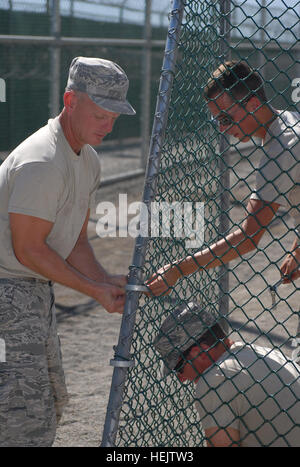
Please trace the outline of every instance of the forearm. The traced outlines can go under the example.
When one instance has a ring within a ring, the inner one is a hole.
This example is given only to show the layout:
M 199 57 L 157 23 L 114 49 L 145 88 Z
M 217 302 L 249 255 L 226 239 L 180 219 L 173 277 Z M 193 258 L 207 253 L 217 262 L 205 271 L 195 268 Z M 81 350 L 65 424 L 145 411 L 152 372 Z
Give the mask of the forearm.
M 179 263 L 180 267 L 185 275 L 194 272 L 199 269 L 204 268 L 210 269 L 227 263 L 250 252 L 256 248 L 266 229 L 280 206 L 276 203 L 268 203 L 257 200 L 250 200 L 246 208 L 247 216 L 242 224 L 242 228 L 239 228 L 221 240 L 217 242 L 210 247 L 191 256 Z
M 84 275 L 67 262 L 45 243 L 44 245 L 34 248 L 28 249 L 17 256 L 18 259 L 23 265 L 37 273 L 52 281 L 76 290 L 91 297 L 96 298 L 97 294 L 99 291 L 98 284 Z
M 297 235 L 293 243 L 291 252 L 293 253 L 296 259 L 300 262 L 300 240 L 298 235 Z
M 67 263 L 77 270 L 86 277 L 95 281 L 100 282 L 108 282 L 109 278 L 109 275 L 97 260 L 95 256 L 92 247 L 87 240 L 77 244 L 67 259 Z
M 177 260 L 161 268 L 148 280 L 147 284 L 154 295 L 166 294 L 170 292 L 172 286 L 176 284 L 177 280 L 182 276 L 186 276 L 204 268 L 209 269 L 225 264 L 235 259 L 240 257 L 257 248 L 259 242 L 277 210 L 280 205 L 273 203 L 268 203 L 258 200 L 250 200 L 247 206 L 247 216 L 244 221 L 241 228 L 236 229 L 234 232 L 228 235 L 211 246 L 183 259 Z
M 242 229 L 237 229 L 236 231 L 217 242 L 210 247 L 198 252 L 192 256 L 189 256 L 183 260 L 178 261 L 178 266 L 183 275 L 188 275 L 202 268 L 210 269 L 227 263 L 246 254 L 255 248 L 258 242 L 257 239 L 251 238 L 244 233 Z

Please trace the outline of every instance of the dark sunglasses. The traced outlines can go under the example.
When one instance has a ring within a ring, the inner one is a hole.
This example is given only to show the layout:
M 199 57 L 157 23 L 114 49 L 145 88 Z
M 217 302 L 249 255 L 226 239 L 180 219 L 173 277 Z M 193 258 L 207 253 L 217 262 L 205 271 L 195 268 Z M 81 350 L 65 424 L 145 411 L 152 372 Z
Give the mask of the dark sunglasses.
M 213 123 L 218 126 L 223 126 L 227 127 L 232 125 L 235 121 L 233 117 L 232 116 L 228 114 L 225 114 L 217 118 L 212 118 Z
M 229 114 L 225 112 L 222 112 L 218 118 L 212 118 L 213 123 L 217 125 L 221 125 L 226 127 L 230 126 L 235 123 L 235 118 Z M 239 105 L 244 105 L 249 102 L 252 98 L 254 96 L 250 95 L 241 102 L 239 102 Z

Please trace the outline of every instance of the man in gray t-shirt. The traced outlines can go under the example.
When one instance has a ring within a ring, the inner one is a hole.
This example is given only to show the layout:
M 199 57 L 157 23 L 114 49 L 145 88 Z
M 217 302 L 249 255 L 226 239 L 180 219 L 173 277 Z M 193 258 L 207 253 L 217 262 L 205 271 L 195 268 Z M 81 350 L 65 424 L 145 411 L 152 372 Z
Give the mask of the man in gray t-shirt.
M 273 350 L 255 345 L 249 345 L 239 342 L 234 343 L 225 333 L 215 317 L 203 309 L 195 302 L 191 302 L 176 309 L 165 319 L 154 341 L 154 346 L 163 358 L 163 378 L 172 372 L 176 373 L 181 382 L 192 381 L 196 384 L 195 403 L 205 435 L 207 446 L 224 447 L 268 447 L 300 447 L 300 368 L 294 362 L 287 360 L 279 349 Z
M 201 270 L 214 268 L 241 257 L 257 248 L 261 239 L 281 205 L 285 206 L 294 220 L 295 239 L 280 269 L 283 283 L 300 278 L 300 129 L 300 116 L 299 112 L 278 111 L 269 104 L 264 89 L 264 84 L 258 72 L 250 68 L 246 62 L 230 61 L 218 67 L 207 84 L 204 93 L 208 107 L 221 132 L 234 138 L 243 143 L 254 137 L 261 139 L 263 155 L 257 173 L 256 188 L 247 205 L 245 217 L 239 228 L 235 229 L 225 237 L 197 252 L 166 265 L 158 270 L 149 280 L 148 284 L 154 296 L 169 293 L 179 278 Z M 297 333 L 300 338 L 300 320 Z
M 61 360 L 59 341 L 56 328 L 54 299 L 52 283 L 56 282 L 94 298 L 110 313 L 122 313 L 125 301 L 126 275 L 110 275 L 96 259 L 88 239 L 87 230 L 90 213 L 100 181 L 100 169 L 99 158 L 92 146 L 99 146 L 106 135 L 112 131 L 114 123 L 120 114 L 134 115 L 135 111 L 126 99 L 128 79 L 124 71 L 116 64 L 107 60 L 96 58 L 76 57 L 71 63 L 66 91 L 64 95 L 64 107 L 61 114 L 28 138 L 14 150 L 0 167 L 0 343 L 3 350 L 0 356 L 0 446 L 51 446 L 55 436 L 56 424 L 68 399 Z

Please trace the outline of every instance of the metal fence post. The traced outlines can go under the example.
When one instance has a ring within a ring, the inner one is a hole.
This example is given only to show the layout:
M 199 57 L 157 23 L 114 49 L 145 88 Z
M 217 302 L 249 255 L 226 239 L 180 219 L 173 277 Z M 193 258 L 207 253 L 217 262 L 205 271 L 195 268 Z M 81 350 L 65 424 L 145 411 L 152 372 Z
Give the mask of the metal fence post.
M 141 153 L 141 166 L 144 170 L 146 168 L 149 144 L 150 128 L 150 111 L 151 89 L 151 16 L 152 0 L 145 0 L 145 13 L 144 34 L 145 44 L 143 54 L 143 64 L 144 62 L 143 71 L 142 98 L 141 101 L 143 102 L 142 111 L 141 134 L 142 138 Z
M 148 237 L 140 235 L 136 241 L 132 264 L 129 275 L 128 286 L 131 290 L 127 295 L 120 331 L 119 341 L 115 351 L 115 356 L 111 363 L 114 368 L 109 399 L 106 416 L 101 447 L 111 447 L 115 446 L 121 408 L 123 400 L 123 394 L 128 368 L 134 364 L 130 351 L 136 316 L 142 279 L 141 274 L 145 259 L 146 249 L 148 242 Z M 150 204 L 155 196 L 157 175 L 159 170 L 161 149 L 168 117 L 169 105 L 177 55 L 177 48 L 181 27 L 183 11 L 183 0 L 173 0 L 173 3 L 162 69 L 150 146 L 150 151 L 143 197 L 143 201 L 150 212 Z
M 296 61 L 295 74 L 294 78 L 296 78 L 300 79 L 300 48 L 298 48 L 298 50 L 296 52 Z M 298 31 L 298 37 L 300 37 L 300 20 L 299 18 Z M 300 111 L 300 103 L 298 103 L 298 108 Z
M 220 207 L 221 211 L 219 229 L 220 235 L 223 236 L 228 231 L 229 227 L 228 210 L 229 212 L 229 189 L 230 185 L 229 166 L 229 149 L 228 136 L 222 135 L 220 137 L 220 175 Z M 220 11 L 221 15 L 220 32 L 220 51 L 221 61 L 229 60 L 231 55 L 230 50 L 230 8 L 231 0 L 220 0 Z M 227 317 L 229 309 L 229 278 L 228 265 L 225 264 L 219 267 L 219 314 Z M 225 318 L 224 323 L 224 328 L 229 329 L 228 323 Z
M 59 114 L 60 106 L 60 47 L 56 46 L 50 46 L 50 82 L 49 105 L 49 113 L 50 117 L 54 117 Z M 51 15 L 51 36 L 56 39 L 59 39 L 61 32 L 60 7 L 60 0 L 52 0 L 50 13 Z
M 265 77 L 265 70 L 264 66 L 266 62 L 265 56 L 264 55 L 263 50 L 266 40 L 266 17 L 267 15 L 266 0 L 262 0 L 261 5 L 260 17 L 261 17 L 260 41 L 259 62 L 259 72 L 263 80 Z

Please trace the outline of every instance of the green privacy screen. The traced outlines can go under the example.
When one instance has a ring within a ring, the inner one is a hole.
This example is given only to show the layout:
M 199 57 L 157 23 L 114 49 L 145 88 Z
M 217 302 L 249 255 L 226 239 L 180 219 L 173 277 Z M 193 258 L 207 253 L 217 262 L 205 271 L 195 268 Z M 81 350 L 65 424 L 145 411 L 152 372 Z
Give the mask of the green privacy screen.
M 12 39 L 11 43 L 0 43 L 0 77 L 6 80 L 6 102 L 0 105 L 0 151 L 10 151 L 36 130 L 45 125 L 49 117 L 49 106 L 51 78 L 51 60 L 50 47 L 38 41 L 15 43 Z M 140 119 L 143 104 L 141 71 L 143 67 L 143 51 L 141 46 L 131 47 L 126 47 L 126 40 L 131 39 L 141 39 L 143 35 L 143 26 L 124 22 L 120 23 L 112 23 L 105 19 L 99 21 L 73 17 L 61 14 L 61 37 L 83 37 L 82 44 L 66 45 L 61 45 L 60 66 L 60 102 L 62 108 L 63 102 L 63 94 L 66 84 L 70 63 L 75 56 L 85 56 L 100 57 L 114 61 L 127 71 L 130 82 L 128 99 L 137 110 L 137 115 L 124 125 L 125 117 L 121 116 L 114 129 L 114 133 L 108 139 L 120 139 L 140 136 Z M 39 36 L 51 36 L 51 12 L 45 12 L 46 2 L 40 2 L 41 9 L 33 13 L 22 10 L 18 11 L 18 5 L 11 1 L 11 10 L 6 9 L 9 2 L 0 0 L 0 34 L 15 36 L 32 35 L 33 39 Z M 162 50 L 155 46 L 152 50 L 151 93 L 151 111 L 153 114 L 162 57 Z M 119 47 L 108 45 L 88 45 L 84 43 L 84 38 L 116 38 L 124 40 L 124 47 Z M 152 26 L 152 37 L 155 41 L 165 38 L 165 27 Z M 102 2 L 94 3 L 95 15 L 99 15 Z M 134 5 L 140 9 L 140 0 Z M 63 1 L 61 7 L 63 11 Z
M 265 357 L 257 355 L 266 362 L 270 351 L 274 350 L 297 371 L 298 341 L 299 281 L 284 284 L 280 283 L 280 267 L 292 247 L 297 232 L 294 217 L 300 198 L 288 203 L 280 202 L 280 207 L 256 248 L 226 264 L 201 270 L 178 280 L 169 290 L 169 295 L 154 297 L 142 295 L 138 287 L 162 266 L 193 255 L 202 248 L 208 248 L 227 234 L 243 226 L 248 200 L 255 190 L 259 163 L 269 153 L 261 145 L 261 140 L 251 135 L 244 144 L 225 131 L 234 123 L 236 106 L 215 116 L 219 122 L 212 119 L 204 94 L 205 87 L 214 70 L 226 60 L 242 61 L 256 69 L 264 82 L 269 108 L 280 110 L 278 118 L 285 111 L 297 112 L 298 106 L 297 84 L 300 80 L 298 35 L 300 30 L 299 3 L 287 4 L 282 1 L 225 2 L 197 0 L 173 1 L 155 119 L 143 200 L 145 204 L 161 208 L 159 232 L 153 228 L 148 238 L 137 239 L 129 284 L 133 284 L 128 293 L 128 299 L 123 321 L 128 326 L 126 332 L 122 326 L 114 363 L 114 377 L 110 396 L 103 445 L 191 447 L 206 445 L 205 430 L 195 404 L 197 398 L 193 381 L 181 383 L 174 372 L 166 379 L 161 376 L 161 360 L 153 342 L 164 319 L 180 305 L 193 301 L 217 318 L 223 316 L 229 338 L 253 349 L 257 346 L 267 348 Z M 251 435 L 257 445 L 293 445 L 293 437 L 289 435 L 299 423 L 299 407 L 296 396 L 286 405 L 277 402 L 276 396 L 284 379 L 279 375 L 270 393 L 263 382 L 275 371 L 270 365 L 269 370 L 247 380 L 246 388 L 236 388 L 246 400 L 248 391 L 265 392 L 265 398 L 275 398 L 273 416 L 268 418 L 263 408 L 264 398 L 256 405 L 249 399 L 248 409 L 239 412 L 230 398 L 221 402 L 231 413 L 232 425 L 217 425 L 222 418 L 212 410 L 213 425 L 222 430 L 233 425 L 240 434 L 240 444 L 246 443 L 251 427 L 247 427 L 247 412 L 256 411 L 260 418 Z M 275 419 L 277 412 L 289 419 L 288 429 L 280 431 Z M 194 208 L 193 222 L 184 217 L 183 206 Z M 296 117 L 289 130 L 292 135 L 300 135 Z M 196 206 L 203 215 L 203 223 L 197 221 L 195 213 Z M 174 208 L 167 218 L 162 208 L 170 205 Z M 180 228 L 184 220 L 190 224 L 190 231 Z M 273 436 L 264 438 L 265 429 L 271 430 Z M 122 355 L 124 342 L 131 351 Z M 275 166 L 284 171 L 284 165 L 275 161 Z M 229 113 L 231 120 L 219 120 Z M 214 397 L 219 397 L 220 391 L 216 387 Z M 297 188 L 300 179 L 292 181 Z M 119 401 L 113 396 L 121 392 Z M 289 200 L 287 191 L 281 195 Z M 245 372 L 252 372 L 246 364 Z M 211 399 L 212 388 L 207 387 Z M 235 99 L 230 87 L 228 93 Z M 292 148 L 297 145 L 297 137 L 293 143 Z M 247 97 L 253 94 L 248 88 Z M 271 138 L 280 138 L 280 133 Z

